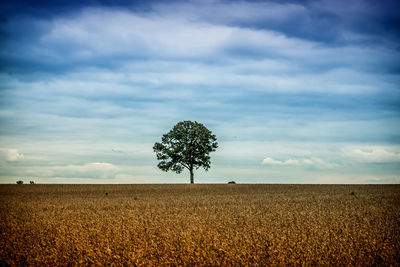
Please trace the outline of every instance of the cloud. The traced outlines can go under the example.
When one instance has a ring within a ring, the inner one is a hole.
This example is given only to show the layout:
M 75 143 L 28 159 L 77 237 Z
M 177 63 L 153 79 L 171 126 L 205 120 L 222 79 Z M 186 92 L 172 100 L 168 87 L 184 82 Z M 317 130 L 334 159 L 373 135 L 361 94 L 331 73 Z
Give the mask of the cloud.
M 223 67 L 238 65 L 245 59 L 250 59 L 256 62 L 263 60 L 276 60 L 278 65 L 298 66 L 298 70 L 311 71 L 331 70 L 351 65 L 355 68 L 373 68 L 392 65 L 398 66 L 391 50 L 379 49 L 351 45 L 345 46 L 321 46 L 317 41 L 304 38 L 300 35 L 292 35 L 271 26 L 268 21 L 272 15 L 280 17 L 272 19 L 278 21 L 290 18 L 288 24 L 292 25 L 293 13 L 300 13 L 307 17 L 308 9 L 298 4 L 254 3 L 243 2 L 218 4 L 221 10 L 218 15 L 236 14 L 229 22 L 219 19 L 210 21 L 207 14 L 216 14 L 208 10 L 216 7 L 205 5 L 177 3 L 165 5 L 155 5 L 155 12 L 140 13 L 127 9 L 114 9 L 83 7 L 75 12 L 48 18 L 41 19 L 28 17 L 21 21 L 11 18 L 6 27 L 10 32 L 4 46 L 7 52 L 2 54 L 9 64 L 3 66 L 10 69 L 27 68 L 35 72 L 39 71 L 54 72 L 58 69 L 68 70 L 94 66 L 118 70 L 133 62 L 144 63 L 157 60 L 172 61 L 188 61 L 199 62 L 211 67 L 217 63 Z M 267 20 L 263 27 L 246 26 L 241 23 L 243 19 L 255 18 L 253 13 Z M 28 42 L 22 42 L 23 31 L 14 32 L 10 29 L 25 28 L 29 25 L 38 25 Z M 264 84 L 273 77 L 262 80 L 263 74 L 255 77 L 248 77 L 247 81 L 258 80 Z M 198 80 L 197 71 L 186 75 L 187 79 Z M 304 22 L 309 27 L 317 23 Z M 207 76 L 200 75 L 201 80 L 207 80 Z M 228 77 L 223 80 L 228 81 L 235 77 Z M 180 7 L 186 12 L 179 13 Z M 199 19 L 191 19 L 195 14 Z M 317 31 L 316 37 L 320 35 L 321 31 Z M 148 77 L 157 81 L 157 77 Z M 173 77 L 184 77 L 180 74 Z M 235 12 L 225 12 L 230 9 Z
M 262 164 L 275 165 L 281 165 L 285 162 L 281 161 L 273 160 L 272 158 L 268 157 L 266 158 L 262 161 Z
M 387 45 L 388 42 L 394 44 L 392 39 L 396 35 L 398 40 L 398 29 L 394 26 L 398 24 L 398 4 L 393 1 L 387 2 L 378 6 L 369 1 L 354 1 L 345 4 L 327 0 L 327 1 L 244 1 L 218 1 L 212 4 L 191 2 L 187 3 L 178 2 L 165 4 L 161 3 L 151 5 L 156 12 L 168 16 L 178 16 L 197 21 L 205 21 L 216 24 L 235 25 L 246 28 L 257 29 L 270 29 L 288 36 L 316 41 L 328 46 L 332 45 L 336 46 L 354 43 L 363 44 L 379 43 Z M 363 36 L 362 40 L 349 38 L 349 35 Z
M 15 165 L 11 163 L 21 162 L 25 157 L 25 155 L 18 150 L 20 149 L 10 148 L 0 147 L 0 168 L 4 168 L 2 170 L 5 174 L 7 166 L 13 165 Z M 11 164 L 6 164 L 9 163 Z
M 295 159 L 290 159 L 284 160 L 282 161 L 273 159 L 270 157 L 266 157 L 262 162 L 262 164 L 267 165 L 289 166 L 305 166 L 323 168 L 333 168 L 337 166 L 336 164 L 330 163 L 318 158 Z
M 84 165 L 70 165 L 65 167 L 61 167 L 63 168 L 80 171 L 96 171 L 113 170 L 117 170 L 118 168 L 118 167 L 110 163 L 102 162 L 94 162 L 92 163 L 88 163 Z
M 9 162 L 15 162 L 23 159 L 24 158 L 24 154 L 20 153 L 18 149 L 8 149 L 6 152 L 6 160 Z
M 284 165 L 291 166 L 295 165 L 296 166 L 300 165 L 300 162 L 297 160 L 293 159 L 289 159 L 285 161 L 283 161 L 275 160 L 269 157 L 266 157 L 262 162 L 262 164 L 269 165 Z
M 103 162 L 95 162 L 87 164 L 87 166 L 99 168 L 110 169 L 116 169 L 117 167 L 112 164 Z
M 114 179 L 120 168 L 110 163 L 102 162 L 92 162 L 94 163 L 89 163 L 82 165 L 55 166 L 48 167 L 47 170 L 51 171 L 51 176 L 57 177 L 72 178 L 82 178 L 105 179 Z
M 398 147 L 394 147 L 372 146 L 365 146 L 367 147 L 351 148 L 347 148 L 343 149 L 344 155 L 350 158 L 359 162 L 370 163 L 389 163 L 400 162 L 400 151 Z
M 48 56 L 50 60 L 55 60 L 61 63 L 66 59 L 64 52 L 69 55 L 68 60 L 87 61 L 97 58 L 112 59 L 108 56 L 116 57 L 120 61 L 124 56 L 128 59 L 136 58 L 173 57 L 200 58 L 212 52 L 231 35 L 233 28 L 223 26 L 192 23 L 188 21 L 183 21 L 179 18 L 174 19 L 162 17 L 152 14 L 141 15 L 121 10 L 109 10 L 97 8 L 88 8 L 76 14 L 72 17 L 61 17 L 48 22 L 51 26 L 51 30 L 43 34 L 40 38 L 36 52 Z

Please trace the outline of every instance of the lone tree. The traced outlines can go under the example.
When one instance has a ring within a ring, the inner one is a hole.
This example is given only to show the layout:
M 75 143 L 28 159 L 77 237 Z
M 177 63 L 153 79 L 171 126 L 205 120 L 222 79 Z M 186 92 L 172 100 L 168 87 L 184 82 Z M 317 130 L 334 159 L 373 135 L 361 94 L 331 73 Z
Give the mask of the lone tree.
M 209 153 L 215 151 L 218 146 L 215 135 L 202 124 L 197 122 L 188 121 L 184 121 L 176 124 L 171 131 L 163 135 L 160 143 L 156 142 L 153 147 L 153 149 L 156 153 L 157 159 L 160 160 L 158 167 L 165 172 L 171 170 L 177 173 L 181 173 L 186 168 L 190 171 L 190 183 L 194 184 L 194 177 L 193 170 L 202 167 L 207 171 L 210 167 L 210 158 Z

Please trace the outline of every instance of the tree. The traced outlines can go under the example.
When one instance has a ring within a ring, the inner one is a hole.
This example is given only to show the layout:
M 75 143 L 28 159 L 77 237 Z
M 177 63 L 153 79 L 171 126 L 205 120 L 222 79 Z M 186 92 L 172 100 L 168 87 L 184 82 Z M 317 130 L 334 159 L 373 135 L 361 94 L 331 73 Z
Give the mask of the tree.
M 23 181 L 21 180 L 16 181 L 17 184 L 23 184 Z
M 163 171 L 167 171 L 171 170 L 177 173 L 181 173 L 185 168 L 189 170 L 190 174 L 190 183 L 194 184 L 194 177 L 193 170 L 202 167 L 207 171 L 210 167 L 210 158 L 209 153 L 215 151 L 218 146 L 216 136 L 201 123 L 189 121 L 184 121 L 176 124 L 171 131 L 163 135 L 160 143 L 156 142 L 153 147 L 153 149 L 159 161 L 158 167 Z

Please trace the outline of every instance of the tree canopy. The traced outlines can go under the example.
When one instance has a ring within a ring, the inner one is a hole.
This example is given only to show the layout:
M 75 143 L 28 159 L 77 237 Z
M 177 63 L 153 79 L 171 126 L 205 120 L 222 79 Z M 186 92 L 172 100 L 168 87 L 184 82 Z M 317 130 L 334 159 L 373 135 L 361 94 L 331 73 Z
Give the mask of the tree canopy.
M 185 168 L 189 170 L 190 174 L 190 183 L 194 183 L 194 177 L 193 170 L 202 167 L 207 171 L 210 167 L 211 163 L 209 153 L 215 151 L 218 146 L 216 136 L 201 123 L 189 121 L 178 122 L 168 133 L 163 135 L 160 143 L 156 142 L 152 148 L 156 152 L 157 160 L 159 160 L 158 167 L 164 171 L 173 171 L 180 174 Z

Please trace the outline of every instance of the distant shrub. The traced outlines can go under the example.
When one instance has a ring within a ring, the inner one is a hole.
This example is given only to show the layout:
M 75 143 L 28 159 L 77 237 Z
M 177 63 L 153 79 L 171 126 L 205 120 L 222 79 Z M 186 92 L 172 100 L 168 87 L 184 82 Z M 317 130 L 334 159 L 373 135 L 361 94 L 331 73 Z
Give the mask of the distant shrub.
M 16 181 L 17 184 L 23 184 L 23 181 L 21 180 Z
M 34 181 L 30 181 L 30 184 L 35 184 L 35 182 Z
M 229 181 L 228 184 L 236 184 L 236 182 L 234 181 Z

